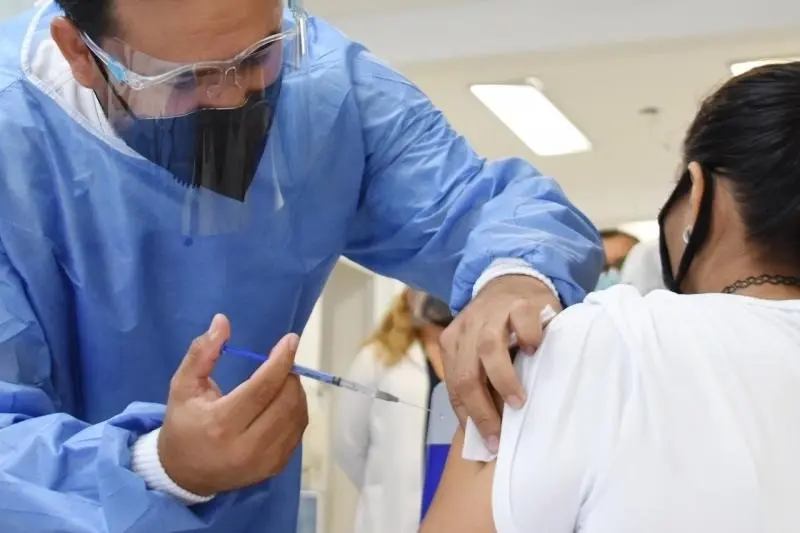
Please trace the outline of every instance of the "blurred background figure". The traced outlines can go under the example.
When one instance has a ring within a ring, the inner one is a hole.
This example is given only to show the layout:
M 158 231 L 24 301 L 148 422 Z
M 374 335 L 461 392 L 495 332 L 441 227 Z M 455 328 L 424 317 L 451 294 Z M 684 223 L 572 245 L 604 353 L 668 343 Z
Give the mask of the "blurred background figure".
M 638 289 L 641 294 L 645 295 L 655 290 L 665 289 L 662 276 L 659 245 L 658 239 L 639 243 L 630 250 L 620 272 L 621 283 L 631 285 Z
M 334 441 L 335 454 L 341 468 L 360 492 L 353 533 L 414 533 L 418 531 L 422 497 L 424 454 L 428 416 L 427 411 L 409 406 L 375 401 L 344 391 L 339 400 L 339 424 Z M 439 335 L 452 320 L 448 305 L 422 292 L 406 289 L 399 296 L 354 361 L 349 376 L 353 380 L 383 390 L 421 407 L 429 407 L 430 393 L 443 377 L 439 343 Z
M 621 282 L 621 271 L 626 258 L 630 252 L 639 242 L 637 238 L 629 234 L 617 229 L 608 229 L 601 232 L 606 258 L 605 265 L 595 290 L 602 290 Z

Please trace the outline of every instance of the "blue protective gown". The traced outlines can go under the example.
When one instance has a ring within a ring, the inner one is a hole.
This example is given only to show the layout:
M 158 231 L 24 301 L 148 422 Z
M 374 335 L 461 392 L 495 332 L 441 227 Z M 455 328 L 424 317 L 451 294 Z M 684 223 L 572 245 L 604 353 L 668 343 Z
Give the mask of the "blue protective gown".
M 282 208 L 253 212 L 253 223 L 236 234 L 188 238 L 182 233 L 180 212 L 184 189 L 152 164 L 122 153 L 40 86 L 31 82 L 26 65 L 26 39 L 35 16 L 29 12 L 0 26 L 0 531 L 7 533 L 69 532 L 137 532 L 294 533 L 300 484 L 300 450 L 282 475 L 246 490 L 220 495 L 209 504 L 188 508 L 164 494 L 153 492 L 130 469 L 129 446 L 144 433 L 160 426 L 170 379 L 193 338 L 204 331 L 215 312 L 230 316 L 235 345 L 265 352 L 287 331 L 301 332 L 337 258 L 343 254 L 374 271 L 423 288 L 461 307 L 467 302 L 476 279 L 494 258 L 522 258 L 553 280 L 566 304 L 576 303 L 597 280 L 603 256 L 595 229 L 566 199 L 556 183 L 519 159 L 491 162 L 479 158 L 414 85 L 321 21 L 312 19 L 312 74 L 307 87 L 284 86 L 280 108 L 291 106 L 294 95 L 306 90 L 313 95 L 313 131 L 293 132 L 307 144 L 292 143 L 292 132 L 282 132 L 286 160 L 271 163 L 281 171 Z M 255 370 L 251 362 L 222 358 L 214 377 L 228 391 Z M 247 200 L 257 207 L 268 187 L 260 188 L 258 176 Z M 50 6 L 37 25 L 44 30 L 58 9 Z

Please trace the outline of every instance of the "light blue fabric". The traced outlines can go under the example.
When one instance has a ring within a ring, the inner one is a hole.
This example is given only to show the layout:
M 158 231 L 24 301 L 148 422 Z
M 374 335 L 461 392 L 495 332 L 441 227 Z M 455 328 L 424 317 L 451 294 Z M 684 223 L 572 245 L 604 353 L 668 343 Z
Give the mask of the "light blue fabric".
M 620 283 L 621 283 L 621 275 L 619 270 L 615 268 L 610 269 L 602 272 L 597 283 L 595 287 L 595 291 L 604 290 Z
M 319 20 L 312 21 L 312 72 L 303 85 L 288 80 L 282 92 L 277 131 L 269 143 L 281 143 L 286 159 L 262 162 L 261 169 L 279 169 L 274 175 L 257 177 L 246 201 L 251 205 L 249 226 L 231 235 L 185 237 L 180 219 L 185 190 L 152 164 L 121 152 L 103 139 L 100 131 L 74 120 L 56 101 L 32 84 L 20 67 L 21 47 L 32 13 L 0 26 L 0 530 L 4 533 L 187 532 L 292 533 L 295 529 L 300 481 L 300 450 L 282 475 L 250 489 L 220 496 L 209 504 L 187 508 L 163 494 L 152 492 L 130 470 L 129 446 L 138 436 L 160 425 L 170 378 L 192 339 L 205 329 L 214 313 L 226 313 L 232 321 L 234 345 L 265 352 L 287 331 L 301 331 L 337 258 L 343 253 L 369 268 L 405 281 L 463 307 L 478 276 L 494 258 L 523 258 L 554 281 L 566 304 L 576 303 L 596 281 L 603 258 L 596 229 L 567 201 L 556 184 L 519 159 L 490 163 L 478 157 L 415 86 Z M 214 379 L 228 391 L 254 371 L 250 361 L 222 358 Z M 302 94 L 314 102 L 312 131 L 295 131 L 292 102 Z M 257 209 L 262 203 L 274 205 L 272 180 L 280 179 L 281 209 Z M 39 25 L 46 30 L 53 7 Z

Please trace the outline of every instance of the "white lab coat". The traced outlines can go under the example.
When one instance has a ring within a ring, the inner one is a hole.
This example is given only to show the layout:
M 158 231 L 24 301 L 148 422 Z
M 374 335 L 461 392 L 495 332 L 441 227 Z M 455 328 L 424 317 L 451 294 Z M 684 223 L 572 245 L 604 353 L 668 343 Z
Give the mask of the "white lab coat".
M 358 506 L 353 533 L 417 533 L 420 521 L 424 460 L 425 411 L 411 406 L 375 401 L 343 390 L 340 398 L 339 426 L 335 436 L 334 450 L 339 465 L 360 491 Z M 386 367 L 376 356 L 373 348 L 367 347 L 359 353 L 351 368 L 350 377 L 359 382 L 384 390 L 412 404 L 425 407 L 428 399 L 429 379 L 424 352 L 416 342 L 409 351 L 408 356 L 394 366 Z

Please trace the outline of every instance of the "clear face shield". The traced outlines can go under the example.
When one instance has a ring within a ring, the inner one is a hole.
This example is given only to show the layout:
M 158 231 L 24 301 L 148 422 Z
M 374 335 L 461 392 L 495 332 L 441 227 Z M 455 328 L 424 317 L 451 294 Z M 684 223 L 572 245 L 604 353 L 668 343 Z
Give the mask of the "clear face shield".
M 86 35 L 82 36 L 107 84 L 109 90 L 97 95 L 113 130 L 134 152 L 154 165 L 157 173 L 173 179 L 186 189 L 182 215 L 185 234 L 217 234 L 240 230 L 249 223 L 252 212 L 267 213 L 281 209 L 284 201 L 281 186 L 286 178 L 287 158 L 279 152 L 282 145 L 276 138 L 289 129 L 295 142 L 305 137 L 303 129 L 311 125 L 296 123 L 295 116 L 309 116 L 301 96 L 295 95 L 290 104 L 301 108 L 287 114 L 282 124 L 278 106 L 287 79 L 302 77 L 307 66 L 307 16 L 300 6 L 290 6 L 291 17 L 283 16 L 283 26 L 229 60 L 188 64 L 175 64 L 146 55 L 118 39 L 103 39 L 102 46 Z

